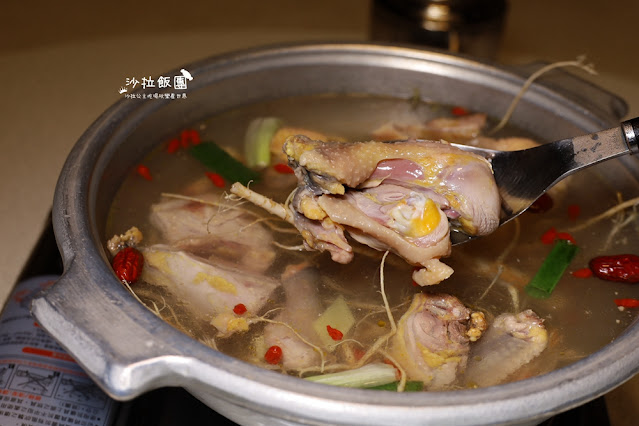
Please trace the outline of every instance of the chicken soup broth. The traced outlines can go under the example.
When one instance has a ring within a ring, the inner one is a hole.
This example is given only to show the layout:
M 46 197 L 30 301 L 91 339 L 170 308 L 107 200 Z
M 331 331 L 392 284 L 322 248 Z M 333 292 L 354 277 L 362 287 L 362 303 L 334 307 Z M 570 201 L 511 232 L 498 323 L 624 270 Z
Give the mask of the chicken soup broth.
M 401 140 L 416 138 L 478 145 L 498 149 L 522 149 L 541 142 L 511 126 L 490 137 L 484 136 L 494 122 L 483 115 L 455 107 L 364 96 L 327 95 L 281 99 L 247 106 L 215 116 L 161 142 L 124 181 L 113 203 L 107 225 L 107 246 L 116 259 L 123 247 L 132 246 L 145 261 L 139 277 L 125 283 L 140 301 L 170 324 L 216 350 L 268 369 L 325 383 L 368 388 L 381 387 L 402 390 L 441 390 L 494 385 L 542 374 L 584 358 L 616 338 L 635 318 L 635 309 L 618 307 L 614 300 L 639 298 L 639 290 L 629 283 L 608 281 L 588 276 L 588 262 L 596 256 L 634 253 L 639 245 L 634 207 L 611 209 L 639 195 L 639 186 L 624 165 L 609 163 L 588 169 L 557 184 L 532 210 L 486 236 L 452 248 L 449 256 L 434 256 L 437 263 L 416 264 L 384 238 L 335 221 L 318 190 L 336 182 L 285 153 L 300 134 L 304 151 L 352 148 L 339 154 L 350 155 L 362 146 L 348 142 Z M 394 198 L 382 199 L 375 180 L 354 188 L 343 184 L 344 194 L 328 194 L 333 201 L 358 193 L 363 202 L 374 202 L 394 223 L 375 217 L 375 221 L 410 244 L 448 223 L 441 204 L 431 192 L 415 190 L 384 176 Z M 533 296 L 526 288 L 560 240 L 579 248 L 547 297 Z M 428 272 L 441 267 L 454 273 L 437 284 L 421 286 L 415 282 L 415 271 L 423 266 Z M 240 197 L 233 179 L 246 179 L 247 200 Z M 448 220 L 466 223 L 446 210 Z M 308 144 L 315 140 L 328 141 L 317 148 Z M 123 263 L 113 262 L 117 274 Z

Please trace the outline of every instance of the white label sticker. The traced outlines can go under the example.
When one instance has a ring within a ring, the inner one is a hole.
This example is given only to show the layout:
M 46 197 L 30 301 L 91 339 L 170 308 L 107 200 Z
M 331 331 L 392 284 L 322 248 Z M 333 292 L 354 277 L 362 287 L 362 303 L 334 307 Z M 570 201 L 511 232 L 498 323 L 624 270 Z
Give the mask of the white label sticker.
M 78 365 L 35 320 L 31 315 L 29 308 L 31 301 L 36 294 L 54 283 L 57 277 L 53 276 L 31 278 L 18 284 L 7 301 L 0 317 L 0 425 L 7 426 L 48 425 L 53 426 L 106 426 L 112 422 L 112 414 L 116 403 L 95 384 Z

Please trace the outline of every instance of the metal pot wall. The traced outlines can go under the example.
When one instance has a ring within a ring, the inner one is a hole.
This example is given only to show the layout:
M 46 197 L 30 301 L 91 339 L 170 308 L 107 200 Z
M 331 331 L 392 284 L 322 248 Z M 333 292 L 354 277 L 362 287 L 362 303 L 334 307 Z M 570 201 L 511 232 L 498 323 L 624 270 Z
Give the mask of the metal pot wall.
M 407 48 L 359 44 L 323 44 L 280 47 L 232 54 L 184 66 L 192 73 L 187 100 L 145 100 L 123 99 L 104 113 L 85 133 L 70 154 L 59 179 L 53 209 L 55 233 L 65 264 L 65 274 L 49 291 L 35 300 L 32 309 L 39 323 L 58 340 L 108 394 L 123 401 L 160 386 L 182 386 L 217 411 L 241 424 L 414 424 L 460 425 L 495 424 L 533 424 L 602 395 L 639 371 L 639 324 L 635 324 L 602 350 L 567 367 L 530 379 L 485 389 L 401 394 L 324 386 L 260 369 L 221 354 L 187 337 L 152 314 L 129 294 L 111 271 L 104 248 L 104 230 L 108 208 L 123 177 L 158 142 L 197 121 L 227 109 L 266 99 L 314 93 L 367 93 L 409 98 L 418 90 L 422 97 L 437 102 L 465 106 L 499 118 L 526 79 L 517 73 L 461 57 Z M 626 107 L 621 100 L 567 74 L 560 73 L 544 85 L 534 84 L 523 98 L 511 122 L 547 141 L 612 126 L 623 116 Z M 561 94 L 551 86 L 573 88 Z M 636 165 L 627 164 L 636 176 Z

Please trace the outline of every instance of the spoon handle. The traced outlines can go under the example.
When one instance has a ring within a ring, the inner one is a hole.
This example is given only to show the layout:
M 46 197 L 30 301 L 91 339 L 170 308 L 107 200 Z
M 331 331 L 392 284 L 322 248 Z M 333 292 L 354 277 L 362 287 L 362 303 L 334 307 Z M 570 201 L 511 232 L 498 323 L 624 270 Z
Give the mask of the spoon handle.
M 635 118 L 630 120 L 622 122 L 620 126 L 586 135 L 575 137 L 571 139 L 574 156 L 568 165 L 569 170 L 567 172 L 571 174 L 581 169 L 598 163 L 613 158 L 630 153 L 638 153 L 639 149 L 637 137 L 639 136 L 639 118 Z M 565 142 L 560 140 L 558 143 Z
M 569 175 L 592 165 L 627 154 L 639 153 L 639 117 L 623 122 L 617 127 L 585 135 L 560 140 L 540 145 L 536 147 L 518 151 L 497 151 L 465 146 L 458 146 L 462 149 L 482 155 L 491 162 L 495 179 L 502 199 L 502 212 L 500 225 L 510 221 L 527 209 L 538 197 L 555 184 Z M 453 245 L 460 244 L 472 238 L 460 232 L 455 232 L 450 234 Z
M 639 117 L 625 121 L 621 123 L 622 131 L 623 129 L 625 139 L 631 154 L 639 153 L 639 140 L 638 142 L 639 134 Z

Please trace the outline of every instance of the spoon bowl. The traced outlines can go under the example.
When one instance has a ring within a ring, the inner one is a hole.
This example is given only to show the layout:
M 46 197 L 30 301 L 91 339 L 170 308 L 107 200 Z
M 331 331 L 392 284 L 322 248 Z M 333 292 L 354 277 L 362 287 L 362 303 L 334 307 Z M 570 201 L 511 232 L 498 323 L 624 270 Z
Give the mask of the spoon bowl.
M 459 144 L 450 144 L 465 151 L 472 152 L 484 157 L 491 163 L 495 180 L 501 197 L 501 205 L 500 226 L 517 217 L 527 209 L 542 195 L 559 181 L 580 170 L 620 156 L 639 152 L 639 118 L 634 118 L 623 122 L 617 127 L 585 135 L 559 140 L 528 149 L 513 151 L 500 151 Z M 454 228 L 451 233 L 451 239 L 453 246 L 477 238 Z

